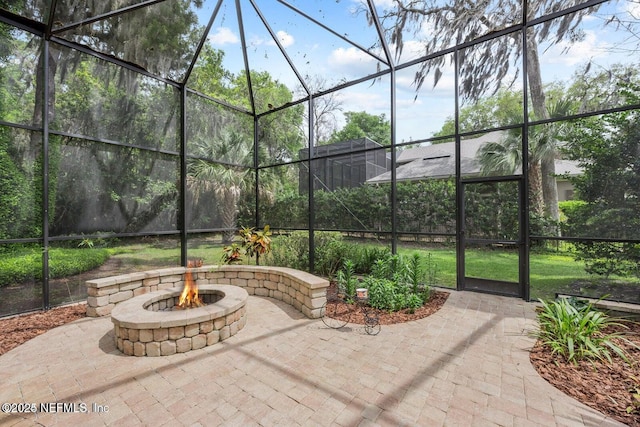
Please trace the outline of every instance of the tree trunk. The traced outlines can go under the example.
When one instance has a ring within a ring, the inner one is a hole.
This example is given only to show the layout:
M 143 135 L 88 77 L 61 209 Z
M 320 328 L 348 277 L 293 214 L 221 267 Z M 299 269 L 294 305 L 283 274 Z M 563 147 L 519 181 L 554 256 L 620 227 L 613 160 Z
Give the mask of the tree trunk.
M 545 213 L 547 216 L 555 221 L 559 221 L 559 214 L 558 199 L 557 184 L 555 174 L 555 157 L 549 155 L 542 158 L 541 162 L 542 186 L 545 209 Z
M 33 116 L 33 124 L 38 127 L 43 125 L 45 105 L 49 120 L 53 122 L 55 109 L 55 78 L 59 55 L 54 49 L 50 48 L 48 58 L 45 58 L 44 49 L 38 59 L 35 94 L 35 102 Z M 32 132 L 29 147 L 23 159 L 26 172 L 29 171 L 28 165 L 33 165 L 36 160 L 40 157 L 42 148 L 42 134 L 37 132 Z M 44 75 L 45 69 L 45 65 L 48 60 L 48 75 Z M 44 90 L 45 82 L 47 78 L 48 90 L 46 94 Z
M 529 85 L 529 90 L 531 102 L 537 120 L 549 119 L 549 114 L 545 104 L 545 96 L 542 83 L 540 65 L 535 34 L 530 32 L 527 38 L 527 74 Z M 555 150 L 546 150 L 548 153 L 541 158 L 541 167 L 542 193 L 544 204 L 544 212 L 555 221 L 559 221 L 559 216 L 557 186 L 555 175 Z
M 235 237 L 237 226 L 237 208 L 240 195 L 240 191 L 234 186 L 220 193 L 223 194 L 223 198 L 221 209 L 222 228 L 230 229 L 223 232 L 223 243 L 231 243 Z
M 539 161 L 529 162 L 529 169 L 528 173 L 529 181 L 529 187 L 530 209 L 537 215 L 541 217 L 544 213 L 544 205 L 542 183 L 540 163 Z

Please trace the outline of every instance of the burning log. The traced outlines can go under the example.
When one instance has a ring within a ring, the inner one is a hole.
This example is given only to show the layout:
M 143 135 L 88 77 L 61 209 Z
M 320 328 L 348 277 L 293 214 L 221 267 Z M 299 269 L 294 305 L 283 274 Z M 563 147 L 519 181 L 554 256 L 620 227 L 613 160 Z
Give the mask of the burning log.
M 180 297 L 179 302 L 176 306 L 177 309 L 185 309 L 199 307 L 205 305 L 201 298 L 198 295 L 198 288 L 196 283 L 193 279 L 192 271 L 188 270 L 185 272 L 184 287 Z M 190 260 L 187 264 L 187 268 L 199 267 L 202 266 L 202 260 Z

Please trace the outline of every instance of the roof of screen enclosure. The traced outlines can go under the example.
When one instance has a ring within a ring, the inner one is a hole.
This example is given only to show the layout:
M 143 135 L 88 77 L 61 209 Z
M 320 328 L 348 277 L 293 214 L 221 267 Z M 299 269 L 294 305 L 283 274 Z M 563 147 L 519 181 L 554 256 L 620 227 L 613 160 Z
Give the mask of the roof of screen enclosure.
M 84 2 L 69 0 L 37 1 L 29 6 L 8 6 L 15 17 L 15 24 L 26 29 L 37 29 L 60 44 L 92 53 L 102 58 L 153 76 L 170 84 L 183 85 L 199 93 L 198 83 L 189 80 L 191 70 L 198 64 L 200 51 L 208 47 L 224 52 L 223 67 L 235 73 L 244 73 L 248 84 L 244 106 L 230 105 L 254 115 L 264 114 L 254 100 L 259 87 L 252 83 L 248 70 L 255 72 L 267 71 L 274 79 L 286 85 L 292 92 L 294 105 L 312 95 L 320 95 L 336 88 L 367 80 L 373 77 L 388 73 L 396 59 L 392 44 L 385 37 L 374 2 L 370 0 L 353 1 L 301 0 L 91 0 Z M 190 24 L 178 40 L 162 40 L 162 25 L 171 25 L 172 18 L 167 10 L 186 11 Z M 105 33 L 114 27 L 119 27 L 119 34 L 128 34 L 113 44 L 101 43 L 96 34 Z M 138 34 L 157 34 L 154 46 L 133 47 L 130 41 Z M 318 80 L 316 76 L 328 76 L 322 72 L 332 60 L 330 78 Z M 349 57 L 349 66 L 340 67 L 341 58 Z M 268 104 L 267 109 L 278 109 L 285 106 Z

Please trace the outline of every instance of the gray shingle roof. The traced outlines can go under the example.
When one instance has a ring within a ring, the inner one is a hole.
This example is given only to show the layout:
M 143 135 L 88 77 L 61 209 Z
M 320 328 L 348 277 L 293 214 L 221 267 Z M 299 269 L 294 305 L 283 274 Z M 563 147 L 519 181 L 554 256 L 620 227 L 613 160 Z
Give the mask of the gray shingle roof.
M 410 181 L 414 180 L 447 178 L 455 176 L 455 141 L 406 149 L 398 153 L 397 160 L 396 177 L 397 181 Z M 494 131 L 475 138 L 461 140 L 461 172 L 463 176 L 480 175 L 480 166 L 476 158 L 477 151 L 485 144 L 489 142 L 499 142 L 502 137 L 502 131 Z M 578 175 L 583 172 L 576 162 L 567 160 L 556 160 L 556 174 L 561 175 Z M 391 182 L 391 170 L 366 181 L 370 184 Z

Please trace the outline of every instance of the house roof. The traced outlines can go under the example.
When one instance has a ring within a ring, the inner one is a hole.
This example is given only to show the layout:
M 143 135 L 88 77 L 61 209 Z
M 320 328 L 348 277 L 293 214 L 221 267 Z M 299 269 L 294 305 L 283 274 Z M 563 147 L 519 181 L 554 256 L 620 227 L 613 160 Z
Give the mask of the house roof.
M 406 149 L 398 153 L 397 158 L 396 181 L 405 181 L 448 178 L 455 175 L 455 141 Z M 473 139 L 464 139 L 461 144 L 461 172 L 463 176 L 480 175 L 481 168 L 476 156 L 481 147 L 488 142 L 499 142 L 503 135 L 503 131 L 493 131 Z M 577 162 L 566 160 L 556 160 L 556 174 L 574 176 L 583 173 Z M 371 184 L 391 182 L 391 170 L 366 181 Z
M 555 171 L 557 175 L 573 176 L 577 176 L 582 175 L 583 169 L 578 162 L 569 160 L 558 160 L 558 158 L 555 162 Z

